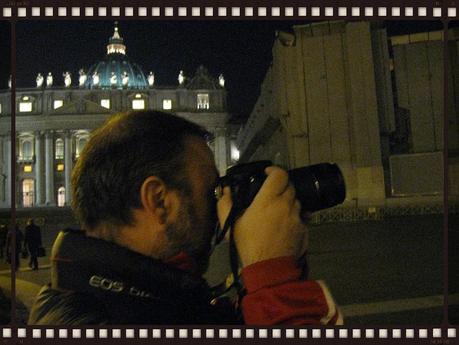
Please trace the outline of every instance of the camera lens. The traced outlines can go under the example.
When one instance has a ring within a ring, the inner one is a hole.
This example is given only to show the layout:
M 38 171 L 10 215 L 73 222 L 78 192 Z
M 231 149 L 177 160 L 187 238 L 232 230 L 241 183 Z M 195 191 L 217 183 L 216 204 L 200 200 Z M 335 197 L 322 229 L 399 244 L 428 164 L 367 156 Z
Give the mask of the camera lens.
M 336 164 L 326 163 L 319 164 L 295 169 L 289 171 L 289 177 L 296 190 L 296 197 L 300 202 L 303 209 L 312 212 L 334 206 L 343 202 L 345 198 L 345 184 L 343 176 L 339 168 Z

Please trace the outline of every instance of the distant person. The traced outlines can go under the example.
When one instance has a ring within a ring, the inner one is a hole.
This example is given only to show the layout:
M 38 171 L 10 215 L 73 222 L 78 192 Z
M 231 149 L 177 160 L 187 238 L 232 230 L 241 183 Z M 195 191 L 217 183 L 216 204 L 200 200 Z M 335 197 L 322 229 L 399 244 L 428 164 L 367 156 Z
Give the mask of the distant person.
M 38 270 L 38 255 L 39 249 L 42 245 L 41 232 L 41 228 L 34 223 L 33 219 L 29 219 L 25 228 L 25 237 L 24 246 L 28 251 L 30 255 L 29 266 L 33 270 Z
M 16 235 L 15 248 L 15 266 L 14 268 L 16 272 L 19 268 L 20 264 L 20 255 L 23 239 L 24 238 L 23 234 L 19 228 L 20 227 L 16 224 L 14 227 L 15 235 Z M 7 260 L 11 265 L 12 263 L 12 257 L 14 245 L 13 240 L 13 231 L 14 230 L 10 229 L 7 234 L 6 244 L 7 250 Z
M 7 228 L 5 224 L 1 224 L 0 227 L 0 258 L 4 258 L 5 254 L 5 249 L 7 233 Z

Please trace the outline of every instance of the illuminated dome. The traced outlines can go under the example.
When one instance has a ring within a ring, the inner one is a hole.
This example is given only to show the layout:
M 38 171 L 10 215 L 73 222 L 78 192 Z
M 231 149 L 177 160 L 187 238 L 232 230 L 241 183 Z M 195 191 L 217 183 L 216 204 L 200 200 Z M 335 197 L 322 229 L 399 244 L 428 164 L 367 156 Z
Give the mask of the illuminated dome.
M 145 74 L 140 66 L 130 61 L 126 54 L 126 47 L 123 40 L 118 31 L 117 23 L 115 23 L 114 34 L 109 40 L 107 47 L 107 53 L 104 59 L 96 63 L 90 67 L 87 73 L 87 79 L 84 85 L 89 88 L 110 89 L 121 89 L 125 88 L 132 89 L 144 89 L 148 88 L 148 83 Z

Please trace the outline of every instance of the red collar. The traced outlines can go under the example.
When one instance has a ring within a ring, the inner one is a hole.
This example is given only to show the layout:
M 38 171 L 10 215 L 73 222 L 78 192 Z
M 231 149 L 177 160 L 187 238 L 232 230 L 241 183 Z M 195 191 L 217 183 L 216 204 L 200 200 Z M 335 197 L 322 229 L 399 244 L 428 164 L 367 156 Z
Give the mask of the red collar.
M 193 273 L 197 272 L 197 265 L 194 259 L 188 254 L 182 251 L 183 252 L 180 252 L 176 255 L 164 261 L 165 263 L 188 272 Z

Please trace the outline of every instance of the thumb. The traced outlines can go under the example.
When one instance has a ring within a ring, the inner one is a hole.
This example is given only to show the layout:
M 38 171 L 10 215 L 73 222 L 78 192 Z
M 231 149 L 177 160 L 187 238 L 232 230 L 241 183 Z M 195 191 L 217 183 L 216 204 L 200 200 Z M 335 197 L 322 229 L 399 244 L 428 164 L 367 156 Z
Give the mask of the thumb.
M 230 188 L 227 186 L 228 187 L 224 187 L 222 197 L 218 200 L 217 205 L 217 210 L 219 222 L 222 227 L 227 218 L 232 207 L 232 203 L 231 192 Z

